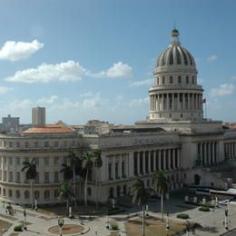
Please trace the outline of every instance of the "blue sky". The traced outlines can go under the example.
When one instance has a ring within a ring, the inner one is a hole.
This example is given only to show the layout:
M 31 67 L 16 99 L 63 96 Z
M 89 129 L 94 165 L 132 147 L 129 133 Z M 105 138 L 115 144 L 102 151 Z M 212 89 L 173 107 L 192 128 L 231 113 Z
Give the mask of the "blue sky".
M 192 54 L 197 62 L 199 83 L 204 86 L 207 102 L 207 116 L 217 120 L 236 121 L 236 62 L 235 58 L 236 14 L 236 2 L 232 0 L 221 1 L 209 0 L 171 0 L 167 1 L 147 0 L 44 0 L 37 1 L 26 0 L 0 1 L 0 116 L 5 116 L 9 113 L 14 116 L 20 116 L 22 123 L 31 122 L 31 107 L 38 105 L 47 107 L 47 119 L 49 123 L 60 120 L 73 124 L 85 123 L 88 119 L 99 119 L 106 120 L 116 123 L 132 123 L 138 120 L 145 119 L 148 113 L 148 90 L 153 79 L 152 74 L 156 58 L 168 45 L 170 41 L 170 32 L 174 25 L 179 29 L 181 42 Z

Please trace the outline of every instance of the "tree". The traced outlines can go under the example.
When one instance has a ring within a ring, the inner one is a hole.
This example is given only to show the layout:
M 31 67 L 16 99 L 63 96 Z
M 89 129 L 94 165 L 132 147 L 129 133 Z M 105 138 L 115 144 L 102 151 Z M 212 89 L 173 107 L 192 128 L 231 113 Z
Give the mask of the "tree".
M 168 182 L 166 174 L 164 171 L 157 171 L 154 173 L 153 180 L 154 186 L 154 190 L 160 194 L 161 196 L 161 206 L 162 222 L 164 219 L 164 198 L 166 194 L 168 191 Z
M 65 163 L 62 164 L 62 170 L 61 168 L 60 172 L 63 173 L 63 177 L 65 182 L 66 182 L 70 181 L 73 177 L 73 171 L 70 165 L 69 165 Z
M 73 186 L 73 191 L 75 198 L 75 205 L 76 203 L 76 175 L 78 174 L 82 174 L 80 173 L 81 171 L 81 164 L 82 160 L 76 155 L 74 151 L 69 151 L 68 157 L 70 164 L 70 170 L 71 168 L 70 172 L 71 172 L 72 169 Z M 72 173 L 68 174 L 70 175 Z
M 88 152 L 87 153 L 86 152 L 82 161 L 82 167 L 84 174 L 84 201 L 86 207 L 87 205 L 87 190 L 88 180 L 88 176 L 91 170 L 92 170 L 93 162 L 93 154 Z
M 94 161 L 94 165 L 96 168 L 96 209 L 98 206 L 98 191 L 99 193 L 98 188 L 98 171 L 102 166 L 103 164 L 101 156 L 101 150 L 98 149 L 94 151 L 94 156 L 95 160 Z
M 142 207 L 142 236 L 145 236 L 145 207 L 147 203 L 150 196 L 150 189 L 145 188 L 144 182 L 140 179 L 138 177 L 133 185 L 133 202 L 138 204 L 138 205 Z
M 32 208 L 34 207 L 33 196 L 33 181 L 36 179 L 37 175 L 37 168 L 36 164 L 35 159 L 30 160 L 32 161 L 25 161 L 23 162 L 23 166 L 21 170 L 23 173 L 24 171 L 26 175 L 26 179 L 29 180 L 30 180 L 31 192 L 31 200 Z
M 68 182 L 64 182 L 64 183 L 60 185 L 59 192 L 59 197 L 60 199 L 64 199 L 66 202 L 66 216 L 68 213 L 70 203 L 74 197 L 74 195 L 72 191 L 71 192 L 69 184 Z

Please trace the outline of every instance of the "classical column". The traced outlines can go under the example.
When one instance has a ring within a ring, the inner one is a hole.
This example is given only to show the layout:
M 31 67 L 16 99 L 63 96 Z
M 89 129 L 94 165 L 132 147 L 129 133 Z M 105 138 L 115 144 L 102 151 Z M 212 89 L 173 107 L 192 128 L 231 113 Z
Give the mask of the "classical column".
M 153 160 L 154 158 L 153 165 L 153 170 L 156 171 L 156 152 L 157 151 L 153 150 Z
M 168 106 L 170 106 L 169 95 L 167 92 L 166 97 L 166 111 L 169 111 L 170 107 Z
M 179 112 L 181 108 L 180 107 L 180 93 L 177 93 L 177 109 Z
M 183 110 L 184 112 L 186 109 L 186 95 L 184 92 L 182 95 L 182 102 L 183 106 L 182 104 Z
M 143 162 L 143 166 L 142 171 L 143 169 L 143 174 L 147 173 L 146 172 L 146 165 L 145 156 L 145 152 L 144 150 L 142 158 Z

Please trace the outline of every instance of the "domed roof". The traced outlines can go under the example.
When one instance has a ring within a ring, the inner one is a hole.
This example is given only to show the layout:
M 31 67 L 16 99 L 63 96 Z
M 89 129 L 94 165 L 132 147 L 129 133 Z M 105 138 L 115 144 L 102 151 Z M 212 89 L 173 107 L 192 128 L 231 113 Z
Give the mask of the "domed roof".
M 184 66 L 188 66 L 195 67 L 195 62 L 193 57 L 189 51 L 183 47 L 181 45 L 178 38 L 179 34 L 178 30 L 177 29 L 173 29 L 171 33 L 173 39 L 171 43 L 168 48 L 163 51 L 157 60 L 157 64 L 156 65 L 157 67 L 162 66 L 173 66 L 171 65 L 177 66 L 179 65 Z

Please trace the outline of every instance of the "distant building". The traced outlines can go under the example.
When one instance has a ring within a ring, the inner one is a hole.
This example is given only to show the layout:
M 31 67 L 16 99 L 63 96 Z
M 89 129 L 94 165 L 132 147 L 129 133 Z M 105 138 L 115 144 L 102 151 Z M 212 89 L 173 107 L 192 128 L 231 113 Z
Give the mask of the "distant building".
M 45 107 L 36 107 L 32 108 L 32 125 L 35 126 L 44 126 L 46 123 L 46 111 Z
M 2 131 L 4 132 L 17 133 L 19 131 L 19 127 L 20 119 L 19 117 L 11 117 L 10 113 L 7 117 L 3 117 L 2 120 Z

